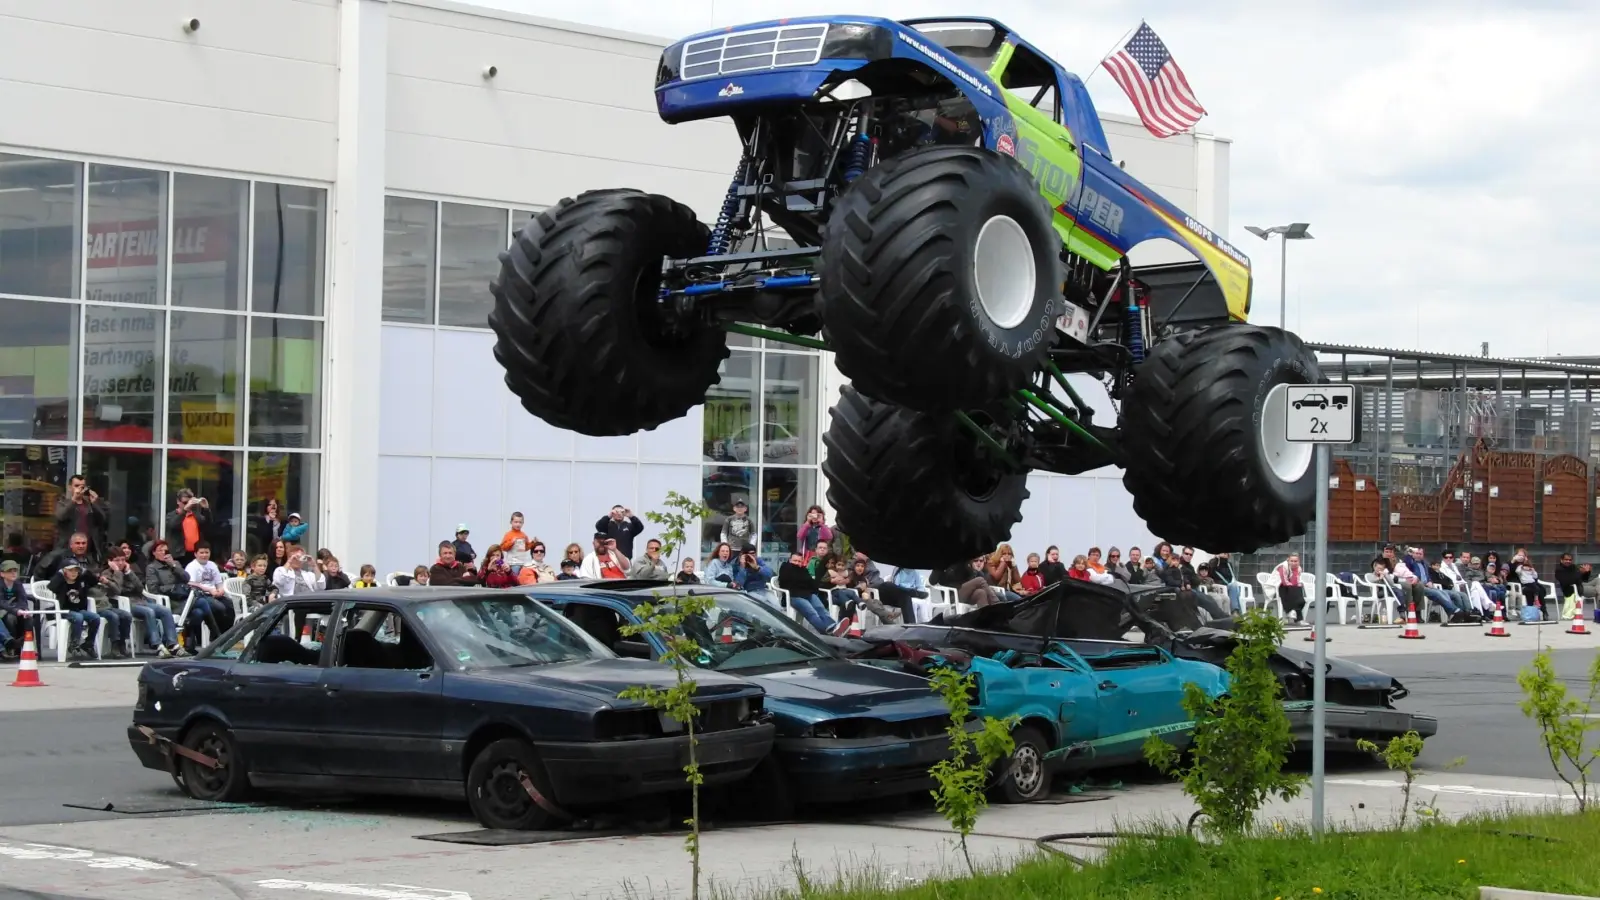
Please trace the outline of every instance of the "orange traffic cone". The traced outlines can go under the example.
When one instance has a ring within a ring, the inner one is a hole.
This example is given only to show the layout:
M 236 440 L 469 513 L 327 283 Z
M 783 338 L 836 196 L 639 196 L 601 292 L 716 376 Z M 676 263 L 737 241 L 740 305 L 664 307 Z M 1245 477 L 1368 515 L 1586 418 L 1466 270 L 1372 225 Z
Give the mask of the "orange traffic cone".
M 38 658 L 32 630 L 28 629 L 25 633 L 24 641 L 16 677 L 11 686 L 16 687 L 40 687 L 45 686 L 38 673 Z M 56 639 L 60 639 L 61 633 L 58 629 Z
M 1506 631 L 1505 622 L 1503 616 L 1503 604 L 1496 604 L 1493 614 L 1491 629 L 1485 632 L 1485 636 L 1496 637 L 1508 637 L 1511 635 Z
M 1587 630 L 1583 613 L 1584 609 L 1581 595 L 1576 598 L 1576 604 L 1572 621 L 1572 625 L 1566 631 L 1566 633 L 1584 635 L 1593 633 Z
M 1317 638 L 1315 626 L 1313 625 L 1307 635 L 1303 640 L 1307 642 L 1315 642 Z M 1324 637 L 1324 643 L 1331 642 L 1331 637 Z
M 725 622 L 719 638 L 721 643 L 728 644 L 734 642 L 734 634 L 732 622 L 729 620 Z
M 861 623 L 862 619 L 860 615 L 856 615 L 851 618 L 849 627 L 847 631 L 847 636 L 852 637 L 860 637 L 865 633 Z M 1581 624 L 1581 616 L 1580 618 L 1580 626 Z
M 299 641 L 300 645 L 309 647 L 313 643 L 309 621 L 303 623 Z
M 1425 639 L 1425 635 L 1420 632 L 1414 601 L 1409 601 L 1406 620 L 1405 627 L 1400 637 L 1403 639 Z

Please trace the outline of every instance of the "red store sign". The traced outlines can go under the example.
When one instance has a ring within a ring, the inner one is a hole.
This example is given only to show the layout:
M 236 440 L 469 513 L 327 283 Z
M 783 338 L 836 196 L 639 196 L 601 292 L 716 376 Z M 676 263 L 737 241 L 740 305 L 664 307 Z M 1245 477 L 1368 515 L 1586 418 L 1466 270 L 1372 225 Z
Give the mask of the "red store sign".
M 89 269 L 154 267 L 162 250 L 164 238 L 154 218 L 142 221 L 90 223 L 86 237 L 86 251 Z M 233 256 L 237 219 L 226 216 L 179 219 L 173 234 L 173 263 L 177 265 L 226 261 Z

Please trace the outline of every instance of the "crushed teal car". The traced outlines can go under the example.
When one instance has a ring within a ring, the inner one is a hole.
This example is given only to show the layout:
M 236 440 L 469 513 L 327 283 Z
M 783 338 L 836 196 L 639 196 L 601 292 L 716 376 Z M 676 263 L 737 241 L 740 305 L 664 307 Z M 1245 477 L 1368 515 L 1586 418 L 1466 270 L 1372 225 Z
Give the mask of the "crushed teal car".
M 992 789 L 1007 802 L 1029 802 L 1049 796 L 1056 775 L 1133 763 L 1141 759 L 1143 743 L 1149 735 L 1160 735 L 1180 747 L 1186 746 L 1194 724 L 1181 706 L 1186 684 L 1194 683 L 1213 698 L 1226 690 L 1229 676 L 1221 667 L 1175 657 L 1163 648 L 1116 641 L 1078 639 L 1044 640 L 1018 635 L 970 632 L 953 641 L 950 633 L 916 635 L 917 630 L 948 631 L 937 626 L 910 626 L 896 641 L 878 646 L 894 654 L 895 664 L 925 669 L 946 664 L 976 676 L 973 712 L 997 718 L 1017 717 L 1014 752 Z

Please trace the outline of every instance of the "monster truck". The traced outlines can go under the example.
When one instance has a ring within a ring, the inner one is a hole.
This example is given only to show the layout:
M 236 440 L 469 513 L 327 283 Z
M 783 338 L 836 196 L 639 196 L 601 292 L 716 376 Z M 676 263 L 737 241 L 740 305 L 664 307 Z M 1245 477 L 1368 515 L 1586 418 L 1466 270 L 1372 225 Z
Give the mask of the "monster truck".
M 729 116 L 743 148 L 716 219 L 708 225 L 680 201 L 638 190 L 596 190 L 563 201 L 530 219 L 501 258 L 490 321 L 507 384 L 529 412 L 556 426 L 599 437 L 653 429 L 702 403 L 728 353 L 729 332 L 833 351 L 838 370 L 851 380 L 831 412 L 823 469 L 837 522 L 859 549 L 888 563 L 937 568 L 991 549 L 1020 521 L 1029 470 L 1072 474 L 1116 464 L 1149 530 L 1171 541 L 1212 549 L 1253 550 L 1303 533 L 1315 500 L 1310 447 L 1286 442 L 1287 385 L 1324 383 L 1313 354 L 1290 332 L 1246 324 L 1252 280 L 1248 260 L 1225 240 L 1125 173 L 1115 161 L 1083 82 L 993 19 L 790 18 L 694 35 L 665 49 L 656 79 L 658 113 L 668 124 Z M 1172 241 L 1194 254 L 1193 263 L 1134 267 L 1127 251 L 1153 238 Z M 1120 421 L 1101 425 L 1067 377 L 1076 372 L 1103 382 Z

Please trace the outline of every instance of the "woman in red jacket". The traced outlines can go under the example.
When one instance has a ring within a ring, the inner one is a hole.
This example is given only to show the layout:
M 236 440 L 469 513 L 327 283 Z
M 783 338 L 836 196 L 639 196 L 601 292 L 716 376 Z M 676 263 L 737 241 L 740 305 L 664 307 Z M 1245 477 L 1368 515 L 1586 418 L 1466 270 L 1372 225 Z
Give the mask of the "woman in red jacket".
M 497 544 L 491 544 L 486 552 L 482 568 L 483 585 L 492 588 L 507 588 L 516 586 L 517 580 L 506 560 L 503 548 Z
M 1027 558 L 1027 567 L 1021 576 L 1021 594 L 1030 595 L 1042 590 L 1045 584 L 1044 577 L 1040 570 L 1040 556 L 1035 553 L 1030 553 Z
M 1067 571 L 1067 577 L 1076 580 L 1087 581 L 1091 580 L 1086 556 L 1081 554 L 1074 557 L 1070 566 Z

